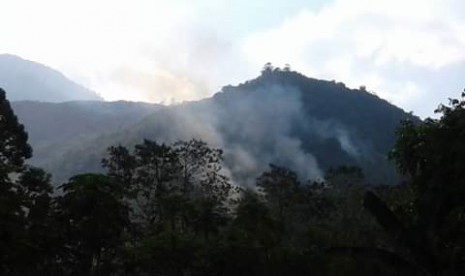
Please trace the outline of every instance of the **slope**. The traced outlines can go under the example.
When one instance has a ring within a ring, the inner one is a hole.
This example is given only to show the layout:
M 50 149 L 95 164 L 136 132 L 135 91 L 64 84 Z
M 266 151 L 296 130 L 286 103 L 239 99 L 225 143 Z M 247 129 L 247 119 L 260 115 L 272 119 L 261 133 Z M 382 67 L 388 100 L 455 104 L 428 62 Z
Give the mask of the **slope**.
M 62 73 L 36 62 L 25 60 L 15 55 L 2 54 L 0 57 L 0 86 L 7 92 L 7 96 L 10 101 L 28 100 L 48 102 L 60 102 L 76 100 L 102 100 L 102 98 L 94 92 L 68 79 Z
M 29 161 L 34 165 L 39 166 L 53 173 L 57 181 L 61 181 L 78 172 L 85 172 L 92 168 L 98 167 L 101 156 L 90 150 L 86 150 L 84 146 L 90 144 L 93 139 L 99 137 L 99 145 L 103 147 L 102 137 L 116 132 L 120 133 L 156 110 L 160 106 L 153 104 L 121 101 L 117 102 L 109 102 L 77 101 L 61 103 L 49 103 L 30 101 L 11 102 L 20 121 L 24 124 L 29 135 L 29 140 L 34 150 L 33 158 Z M 79 165 L 88 156 L 92 156 L 94 163 L 90 164 Z M 79 152 L 66 158 L 66 153 L 73 151 L 75 148 Z

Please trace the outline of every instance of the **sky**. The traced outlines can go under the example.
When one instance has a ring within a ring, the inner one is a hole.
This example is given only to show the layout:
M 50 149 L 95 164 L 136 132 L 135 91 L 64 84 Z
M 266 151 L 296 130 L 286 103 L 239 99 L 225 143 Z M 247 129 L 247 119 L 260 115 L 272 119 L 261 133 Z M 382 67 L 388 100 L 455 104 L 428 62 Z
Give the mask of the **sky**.
M 223 85 L 240 83 L 257 76 L 265 63 L 270 62 L 277 66 L 290 65 L 292 69 L 311 77 L 339 81 L 354 89 L 365 85 L 367 90 L 421 117 L 431 116 L 439 103 L 447 103 L 449 97 L 458 97 L 465 87 L 465 0 L 305 0 L 230 0 L 173 0 L 169 1 L 147 0 L 120 1 L 116 0 L 0 0 L 0 53 L 14 54 L 55 68 L 71 79 L 97 92 L 107 100 L 124 100 L 145 101 L 168 104 L 205 98 L 219 91 Z

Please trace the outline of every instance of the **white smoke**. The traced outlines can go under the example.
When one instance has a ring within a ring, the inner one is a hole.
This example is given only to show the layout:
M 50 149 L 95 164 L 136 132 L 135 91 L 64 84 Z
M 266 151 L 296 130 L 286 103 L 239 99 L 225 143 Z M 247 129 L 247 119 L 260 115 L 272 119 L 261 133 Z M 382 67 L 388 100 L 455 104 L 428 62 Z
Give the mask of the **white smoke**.
M 367 148 L 362 147 L 363 141 L 357 142 L 360 138 L 355 139 L 351 131 L 340 124 L 329 120 L 325 121 L 309 116 L 305 112 L 301 98 L 301 91 L 292 87 L 283 87 L 278 84 L 249 91 L 242 91 L 238 88 L 227 92 L 221 92 L 212 99 L 173 106 L 153 118 L 155 123 L 153 135 L 159 140 L 170 143 L 179 139 L 186 140 L 194 138 L 205 140 L 210 146 L 224 149 L 225 160 L 225 172 L 239 181 L 241 185 L 251 186 L 255 183 L 255 179 L 272 164 L 289 168 L 297 172 L 302 179 L 318 180 L 323 178 L 323 171 L 314 155 L 310 152 L 306 151 L 303 145 L 306 141 L 301 140 L 301 135 L 295 135 L 295 128 L 304 131 L 319 140 L 334 139 L 338 142 L 342 150 L 355 159 L 364 157 Z

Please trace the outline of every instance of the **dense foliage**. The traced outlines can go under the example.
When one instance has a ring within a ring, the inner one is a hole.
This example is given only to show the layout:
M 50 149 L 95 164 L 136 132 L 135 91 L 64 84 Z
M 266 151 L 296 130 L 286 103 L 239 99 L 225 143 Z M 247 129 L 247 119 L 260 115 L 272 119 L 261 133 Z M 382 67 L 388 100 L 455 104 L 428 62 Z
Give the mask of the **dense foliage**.
M 327 170 L 323 180 L 317 181 L 301 179 L 293 170 L 271 164 L 249 188 L 230 180 L 223 164 L 223 151 L 196 139 L 166 144 L 146 139 L 132 148 L 117 145 L 110 147 L 102 163 L 105 174 L 89 173 L 73 176 L 53 193 L 49 175 L 42 170 L 23 164 L 32 154 L 23 126 L 16 119 L 3 90 L 0 90 L 0 173 L 0 275 L 301 275 L 462 275 L 465 271 L 464 211 L 465 101 L 453 100 L 450 106 L 441 106 L 442 118 L 429 119 L 421 123 L 407 121 L 398 129 L 397 141 L 390 155 L 405 176 L 404 184 L 393 186 L 368 186 L 361 168 L 345 165 Z

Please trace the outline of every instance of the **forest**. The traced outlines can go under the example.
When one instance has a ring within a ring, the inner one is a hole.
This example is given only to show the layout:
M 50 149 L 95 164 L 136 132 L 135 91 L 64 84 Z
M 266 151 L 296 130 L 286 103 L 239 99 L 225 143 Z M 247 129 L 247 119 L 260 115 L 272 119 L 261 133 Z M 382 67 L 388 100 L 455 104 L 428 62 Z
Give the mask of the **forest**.
M 231 180 L 223 170 L 224 162 L 223 150 L 211 146 L 199 139 L 182 140 L 172 143 L 162 143 L 146 139 L 131 147 L 116 145 L 109 147 L 101 163 L 104 173 L 86 173 L 73 176 L 55 190 L 51 183 L 51 175 L 42 169 L 26 164 L 33 153 L 26 130 L 16 116 L 7 98 L 6 92 L 0 89 L 0 275 L 381 275 L 465 275 L 465 90 L 460 97 L 438 107 L 439 118 L 420 121 L 403 121 L 397 129 L 394 147 L 387 154 L 402 175 L 401 182 L 396 185 L 371 185 L 365 178 L 361 168 L 348 165 L 327 169 L 323 179 L 302 179 L 291 169 L 272 164 L 256 178 L 254 185 L 242 185 Z

